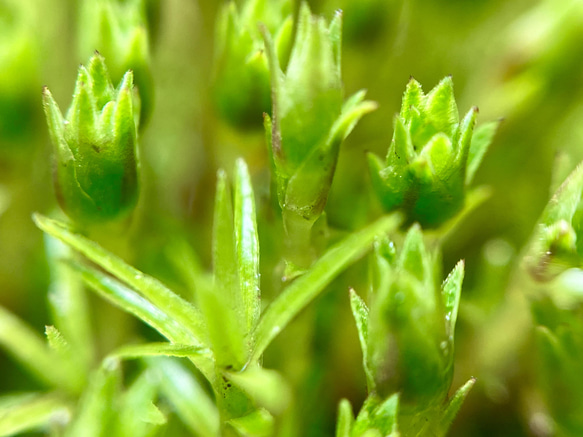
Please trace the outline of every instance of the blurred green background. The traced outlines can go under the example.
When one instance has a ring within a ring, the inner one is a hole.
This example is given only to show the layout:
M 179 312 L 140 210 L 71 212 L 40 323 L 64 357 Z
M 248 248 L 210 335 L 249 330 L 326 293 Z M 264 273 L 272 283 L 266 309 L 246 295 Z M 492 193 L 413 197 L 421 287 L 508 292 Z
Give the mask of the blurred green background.
M 344 10 L 343 73 L 346 96 L 362 88 L 368 89 L 367 97 L 379 103 L 379 110 L 365 117 L 343 146 L 326 213 L 332 229 L 339 234 L 360 228 L 381 211 L 370 191 L 365 151 L 385 155 L 392 135 L 392 120 L 409 77 L 413 76 L 428 90 L 447 74 L 453 77 L 460 113 L 477 104 L 480 110 L 479 122 L 504 119 L 473 185 L 488 185 L 492 196 L 468 216 L 444 244 L 443 269 L 448 272 L 460 258 L 467 261 L 458 329 L 455 388 L 474 375 L 479 381 L 454 424 L 451 436 L 551 436 L 537 396 L 529 309 L 521 297 L 521 281 L 515 281 L 518 257 L 553 190 L 583 156 L 583 0 L 310 0 L 314 11 L 329 17 L 338 9 Z M 267 299 L 277 291 L 274 270 L 281 244 L 269 192 L 269 165 L 263 130 L 238 132 L 218 118 L 211 95 L 216 14 L 222 2 L 209 0 L 162 0 L 153 3 L 150 25 L 151 72 L 155 90 L 153 110 L 140 138 L 142 193 L 130 234 L 131 262 L 183 292 L 187 288 L 168 260 L 166 248 L 175 236 L 186 236 L 205 267 L 210 264 L 210 235 L 215 174 L 219 166 L 230 170 L 239 155 L 248 162 L 254 179 L 259 212 L 264 293 Z M 42 331 L 50 321 L 46 301 L 49 280 L 41 232 L 34 227 L 30 215 L 35 211 L 50 213 L 57 208 L 52 187 L 49 140 L 41 105 L 41 86 L 47 85 L 63 109 L 70 102 L 78 63 L 87 61 L 94 50 L 81 45 L 83 0 L 0 0 L 0 303 Z M 361 275 L 357 268 L 337 280 L 332 291 L 316 302 L 277 342 L 265 365 L 278 367 L 295 383 L 304 436 L 332 435 L 337 401 L 346 396 L 358 406 L 366 394 L 360 354 L 346 291 Z M 37 388 L 34 381 L 4 353 L 0 352 L 0 392 Z M 127 320 L 115 335 L 100 333 L 104 352 L 133 336 L 150 334 Z M 299 332 L 305 340 L 295 359 L 279 363 L 276 351 Z M 108 322 L 95 317 L 96 331 Z M 301 323 L 310 316 L 315 323 Z

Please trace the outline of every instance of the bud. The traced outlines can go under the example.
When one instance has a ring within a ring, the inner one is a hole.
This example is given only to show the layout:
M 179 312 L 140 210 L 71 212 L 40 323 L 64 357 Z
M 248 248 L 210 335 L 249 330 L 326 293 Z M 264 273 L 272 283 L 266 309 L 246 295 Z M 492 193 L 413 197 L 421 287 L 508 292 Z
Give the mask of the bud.
M 216 107 L 220 117 L 236 128 L 244 130 L 261 128 L 262 114 L 269 111 L 271 104 L 270 74 L 265 51 L 265 45 L 259 30 L 259 23 L 263 23 L 269 31 L 275 34 L 275 43 L 282 62 L 286 60 L 290 48 L 293 25 L 291 14 L 292 8 L 290 0 L 248 0 L 240 12 L 233 1 L 224 5 L 220 13 L 217 26 L 214 81 L 213 94 Z
M 72 103 L 65 119 L 47 87 L 43 92 L 43 103 L 55 156 L 54 182 L 58 201 L 65 212 L 74 220 L 82 224 L 94 224 L 107 222 L 129 214 L 136 202 L 138 193 L 137 159 L 136 155 L 137 139 L 133 100 L 133 73 L 128 71 L 117 89 L 113 87 L 103 59 L 98 53 L 90 61 L 88 68 L 80 67 Z
M 151 68 L 149 35 L 146 14 L 155 5 L 155 1 L 145 4 L 146 0 L 131 0 L 127 1 L 109 0 L 89 0 L 82 3 L 81 9 L 80 42 L 80 53 L 82 58 L 97 50 L 108 60 L 112 78 L 114 82 L 120 81 L 127 70 L 132 70 L 135 78 L 135 84 L 139 92 L 140 102 L 140 126 L 145 126 L 153 110 L 154 96 L 154 89 Z
M 367 361 L 372 379 L 370 390 L 385 398 L 395 393 L 400 393 L 400 429 L 404 435 L 418 435 L 411 431 L 416 425 L 410 422 L 429 415 L 434 408 L 442 408 L 447 397 L 453 374 L 453 360 L 454 332 L 464 272 L 464 263 L 460 261 L 440 287 L 438 280 L 437 256 L 427 251 L 419 225 L 414 225 L 408 232 L 399 255 L 395 257 L 388 241 L 378 241 L 375 246 L 374 263 L 371 285 L 372 293 L 368 329 Z
M 331 185 L 341 143 L 351 131 L 362 116 L 376 108 L 376 104 L 364 100 L 365 93 L 360 91 L 343 103 L 343 93 L 341 77 L 341 16 L 338 12 L 329 25 L 323 18 L 312 15 L 305 1 L 301 6 L 296 37 L 285 73 L 281 70 L 274 45 L 268 33 L 264 32 L 271 70 L 273 103 L 272 118 L 265 116 L 265 126 L 276 179 L 279 203 L 282 209 L 288 239 L 305 239 L 315 221 L 323 212 Z
M 536 281 L 545 282 L 550 281 L 568 269 L 583 266 L 583 240 L 582 236 L 583 226 L 583 205 L 580 200 L 583 192 L 583 165 L 580 164 L 559 188 L 548 203 L 540 219 L 527 250 L 524 260 L 524 265 L 526 269 Z
M 373 188 L 386 211 L 402 210 L 406 215 L 409 223 L 418 222 L 425 228 L 436 228 L 451 218 L 463 208 L 466 194 L 466 187 L 471 181 L 495 133 L 498 122 L 489 123 L 474 130 L 478 110 L 474 106 L 460 122 L 451 77 L 447 77 L 426 95 L 417 81 L 411 79 L 405 92 L 400 113 L 395 117 L 393 138 L 384 162 L 374 155 L 369 154 L 369 165 Z

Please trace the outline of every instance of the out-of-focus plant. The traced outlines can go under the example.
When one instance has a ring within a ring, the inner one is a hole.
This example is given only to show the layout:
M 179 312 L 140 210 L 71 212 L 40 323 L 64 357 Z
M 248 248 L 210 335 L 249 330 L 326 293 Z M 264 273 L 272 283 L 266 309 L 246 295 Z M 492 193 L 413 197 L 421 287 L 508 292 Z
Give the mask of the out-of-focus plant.
M 420 227 L 415 225 L 408 231 L 398 256 L 393 244 L 386 239 L 376 241 L 371 270 L 370 299 L 370 311 L 362 299 L 355 293 L 351 291 L 351 304 L 359 334 L 369 395 L 351 430 L 350 436 L 360 436 L 370 429 L 375 429 L 383 435 L 397 435 L 397 429 L 405 436 L 445 435 L 462 402 L 475 381 L 471 380 L 449 401 L 448 394 L 453 377 L 454 333 L 464 273 L 464 262 L 459 262 L 442 285 L 438 284 L 439 269 L 436 262 L 438 258 L 426 249 Z
M 362 116 L 376 108 L 376 103 L 364 100 L 364 91 L 358 92 L 343 103 L 343 90 L 341 78 L 341 13 L 337 14 L 329 24 L 323 18 L 312 15 L 305 1 L 300 8 L 297 33 L 285 74 L 280 65 L 277 50 L 268 32 L 264 31 L 271 71 L 273 106 L 271 117 L 265 116 L 265 128 L 273 164 L 279 202 L 283 215 L 284 226 L 290 251 L 288 261 L 301 269 L 309 266 L 313 258 L 311 246 L 311 230 L 314 223 L 321 215 L 324 209 L 334 174 L 340 146 Z
M 33 2 L 27 1 L 6 0 L 0 3 L 0 146 L 1 150 L 22 138 L 30 140 L 34 125 L 33 121 L 36 114 L 35 88 L 39 83 L 39 51 L 38 42 L 35 35 L 37 14 Z M 22 140 L 20 147 L 27 144 Z
M 547 205 L 533 235 L 524 259 L 524 266 L 533 280 L 530 296 L 535 323 L 539 325 L 536 330 L 538 361 L 538 382 L 548 413 L 552 419 L 550 427 L 557 436 L 577 436 L 583 432 L 583 420 L 580 413 L 583 403 L 583 323 L 581 317 L 583 313 L 583 303 L 581 282 L 582 276 L 581 267 L 583 263 L 581 244 L 583 237 L 581 198 L 583 191 L 583 165 L 580 164 L 559 188 Z
M 231 125 L 241 130 L 257 129 L 262 126 L 262 114 L 269 112 L 271 105 L 271 95 L 270 76 L 264 41 L 258 27 L 263 24 L 274 36 L 280 63 L 284 65 L 289 55 L 293 26 L 292 13 L 292 2 L 288 0 L 269 1 L 265 0 L 248 0 L 240 9 L 234 1 L 227 2 L 221 9 L 217 25 L 214 83 L 213 90 L 215 105 L 220 116 Z
M 72 219 L 84 225 L 103 223 L 126 216 L 132 211 L 138 197 L 138 177 L 136 116 L 133 100 L 133 74 L 128 71 L 116 90 L 112 84 L 103 58 L 97 53 L 91 60 L 88 68 L 80 67 L 72 103 L 65 119 L 48 89 L 44 88 L 43 97 L 46 116 L 53 145 L 55 166 L 54 173 L 55 190 L 61 207 Z
M 404 94 L 400 113 L 395 117 L 393 138 L 384 162 L 374 154 L 369 154 L 369 165 L 373 188 L 386 211 L 402 210 L 406 215 L 408 223 L 419 222 L 423 227 L 434 228 L 449 220 L 463 208 L 466 197 L 466 189 L 472 180 L 497 128 L 497 122 L 487 123 L 474 130 L 478 110 L 474 106 L 460 122 L 453 91 L 452 77 L 447 77 L 426 95 L 417 81 L 411 79 Z
M 148 12 L 156 7 L 156 2 L 145 0 L 131 0 L 127 1 L 113 0 L 90 0 L 80 3 L 79 46 L 80 57 L 84 59 L 96 50 L 107 59 L 113 82 L 119 82 L 127 70 L 132 70 L 135 84 L 139 92 L 140 100 L 140 126 L 144 127 L 148 122 L 152 112 L 154 103 L 154 84 L 151 70 L 150 51 L 150 39 L 147 21 Z

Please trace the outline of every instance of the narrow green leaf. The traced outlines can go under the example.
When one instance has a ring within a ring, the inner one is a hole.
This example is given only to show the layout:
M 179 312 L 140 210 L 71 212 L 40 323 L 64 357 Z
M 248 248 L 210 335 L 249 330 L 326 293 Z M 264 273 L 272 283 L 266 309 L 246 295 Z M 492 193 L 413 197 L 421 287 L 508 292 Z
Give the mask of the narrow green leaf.
M 258 409 L 245 416 L 230 420 L 228 424 L 234 428 L 242 437 L 269 437 L 274 435 L 274 418 L 266 409 Z
M 238 309 L 239 305 L 238 298 L 240 297 L 238 292 L 237 269 L 234 238 L 235 234 L 233 223 L 233 213 L 232 200 L 226 173 L 220 169 L 217 174 L 217 180 L 213 226 L 213 243 L 212 247 L 213 255 L 213 268 L 215 285 L 220 293 L 231 294 L 234 300 L 233 305 Z
M 457 159 L 461 167 L 462 168 L 466 169 L 466 176 L 465 181 L 468 185 L 474 175 L 468 176 L 469 159 L 469 155 L 471 152 L 471 146 L 474 135 L 474 129 L 478 112 L 478 107 L 473 107 L 463 118 L 459 126 L 459 138 L 457 146 L 457 150 L 458 154 Z M 477 168 L 478 162 L 475 169 L 470 170 L 474 172 Z
M 439 84 L 428 93 L 426 101 L 426 111 L 437 131 L 446 133 L 451 137 L 453 137 L 459 121 L 459 116 L 457 106 L 454 95 L 452 78 L 449 76 L 441 80 Z
M 208 331 L 214 354 L 219 365 L 225 367 L 232 366 L 239 369 L 246 361 L 245 346 L 246 309 L 240 287 L 236 248 L 232 200 L 226 173 L 220 169 L 217 175 L 213 232 L 213 262 L 214 284 L 199 284 L 198 301 L 205 318 Z
M 94 268 L 84 264 L 72 261 L 70 266 L 80 273 L 82 278 L 87 285 L 97 292 L 103 297 L 141 320 L 155 329 L 161 334 L 170 340 L 178 343 L 199 345 L 193 335 L 183 327 L 175 322 L 171 317 L 155 305 L 143 297 L 114 278 Z
M 336 437 L 351 437 L 351 432 L 352 426 L 354 422 L 354 417 L 351 404 L 347 399 L 342 399 L 339 404 L 338 411 L 337 423 L 336 428 Z
M 265 369 L 257 365 L 253 365 L 247 368 L 242 372 L 225 372 L 225 375 L 236 385 L 245 392 L 255 401 L 258 406 L 263 407 L 274 414 L 279 414 L 283 412 L 288 405 L 291 398 L 291 389 L 281 375 L 281 374 L 273 370 Z
M 243 298 L 246 316 L 246 332 L 251 333 L 258 321 L 261 311 L 259 265 L 259 248 L 254 195 L 250 176 L 245 162 L 241 159 L 236 161 L 235 181 L 234 212 L 235 235 L 237 258 L 239 273 L 239 287 Z M 247 340 L 252 345 L 252 339 Z
M 60 261 L 71 256 L 72 250 L 59 240 L 45 233 L 45 247 L 50 275 L 50 281 L 48 297 L 56 327 L 62 334 L 75 352 L 75 358 L 84 371 L 88 372 L 94 360 L 94 344 L 86 292 L 78 276 L 67 266 Z
M 468 162 L 466 173 L 466 184 L 471 183 L 474 177 L 476 172 L 480 165 L 486 152 L 494 137 L 500 125 L 501 121 L 496 121 L 483 124 L 477 127 L 474 131 L 469 149 Z
M 289 285 L 273 302 L 267 309 L 260 321 L 256 330 L 256 344 L 251 360 L 258 360 L 271 342 L 300 311 L 324 290 L 334 277 L 369 250 L 376 236 L 395 230 L 399 226 L 401 219 L 399 215 L 393 214 L 382 218 L 360 231 L 354 233 L 328 250 L 307 272 Z
M 91 90 L 91 81 L 88 73 L 85 67 L 81 66 L 79 70 L 73 99 L 67 115 L 67 119 L 70 124 L 70 128 L 65 131 L 65 136 L 70 136 L 68 143 L 75 148 L 87 146 L 94 140 L 96 132 L 96 119 L 97 121 L 96 107 Z M 75 155 L 78 149 L 73 149 Z
M 141 358 L 147 356 L 163 356 L 186 357 L 207 357 L 207 359 L 213 358 L 208 349 L 184 344 L 175 344 L 163 342 L 155 342 L 153 343 L 149 343 L 123 346 L 117 349 L 108 356 L 108 358 L 123 359 L 132 359 Z
M 412 142 L 409 130 L 405 127 L 403 119 L 399 117 L 394 117 L 394 132 L 392 141 L 387 153 L 386 162 L 387 165 L 392 165 L 396 167 L 405 167 L 408 163 L 412 161 L 416 154 Z
M 411 78 L 408 83 L 402 99 L 402 104 L 399 116 L 404 120 L 407 120 L 410 116 L 411 109 L 414 108 L 418 109 L 421 108 L 425 99 L 421 84 L 413 78 Z
M 143 295 L 155 305 L 168 314 L 171 319 L 192 333 L 193 344 L 203 345 L 205 337 L 205 330 L 200 313 L 195 307 L 174 293 L 157 280 L 143 273 L 129 265 L 119 258 L 104 249 L 94 242 L 80 235 L 69 230 L 66 225 L 38 214 L 34 214 L 33 218 L 38 227 L 45 232 L 57 238 L 81 253 L 106 271 Z
M 398 425 L 397 418 L 398 416 L 399 394 L 393 394 L 379 405 L 374 411 L 372 421 L 374 428 L 378 429 L 382 434 L 384 436 L 398 432 Z
M 464 384 L 454 395 L 449 401 L 444 411 L 439 423 L 437 436 L 441 437 L 446 435 L 449 429 L 467 396 L 477 380 L 472 378 Z
M 102 109 L 107 103 L 113 99 L 115 90 L 111 82 L 109 73 L 105 64 L 103 57 L 96 52 L 95 55 L 90 59 L 89 68 L 89 74 L 92 79 L 92 90 L 96 100 L 97 108 Z
M 240 308 L 227 293 L 210 283 L 201 282 L 197 295 L 199 304 L 205 317 L 209 338 L 217 365 L 224 368 L 234 368 L 238 370 L 242 368 L 246 361 L 248 350 L 245 343 L 243 318 L 245 313 L 237 312 Z
M 69 355 L 71 348 L 67 341 L 63 336 L 58 330 L 58 329 L 51 325 L 47 325 L 49 326 L 45 326 L 45 333 L 49 346 L 52 350 L 56 352 L 60 355 L 64 357 Z
M 428 256 L 423 239 L 421 228 L 418 224 L 414 224 L 407 233 L 398 261 L 398 268 L 402 269 L 408 272 L 419 280 L 422 281 L 427 273 L 426 270 L 426 260 Z
M 372 112 L 378 108 L 378 104 L 372 101 L 364 100 L 366 92 L 367 91 L 361 90 L 349 98 L 344 104 L 339 118 L 334 123 L 330 132 L 327 148 L 334 149 L 330 144 L 336 141 L 341 143 L 350 134 L 360 119 L 368 113 Z
M 0 398 L 0 436 L 10 436 L 39 429 L 46 429 L 51 425 L 57 423 L 65 425 L 70 419 L 71 415 L 70 405 L 62 395 L 55 393 L 48 394 L 27 394 Z
M 464 261 L 460 260 L 445 280 L 442 286 L 442 293 L 445 312 L 446 333 L 453 337 L 455 331 L 455 327 L 457 319 L 458 309 L 460 300 L 462 284 L 464 277 Z
M 368 318 L 369 311 L 364 301 L 356 293 L 353 289 L 349 289 L 351 308 L 356 324 L 363 357 L 363 366 L 367 381 L 367 387 L 369 392 L 373 392 L 375 389 L 374 377 L 368 362 Z
M 147 360 L 149 367 L 154 370 L 160 385 L 161 392 L 173 406 L 180 418 L 188 428 L 198 436 L 205 437 L 219 437 L 219 413 L 215 405 L 191 373 L 176 361 L 168 358 L 156 357 Z
M 121 383 L 121 372 L 116 362 L 110 362 L 111 365 L 102 367 L 96 370 L 91 376 L 89 385 L 84 392 L 79 404 L 74 420 L 66 430 L 65 437 L 106 437 L 112 425 L 118 405 Z
M 82 375 L 67 361 L 49 347 L 39 335 L 23 322 L 0 305 L 0 344 L 23 365 L 27 368 L 41 381 L 52 387 L 58 387 L 71 392 L 78 392 L 83 381 Z
M 121 405 L 117 417 L 116 429 L 118 437 L 132 436 L 133 437 L 146 437 L 152 435 L 152 431 L 160 425 L 166 424 L 167 420 L 163 413 L 153 403 L 158 394 L 158 385 L 151 369 L 147 369 L 140 374 L 131 385 L 124 394 L 121 400 Z
M 366 399 L 357 416 L 352 428 L 351 437 L 361 437 L 368 430 L 373 426 L 373 413 L 380 403 L 379 397 L 372 392 Z

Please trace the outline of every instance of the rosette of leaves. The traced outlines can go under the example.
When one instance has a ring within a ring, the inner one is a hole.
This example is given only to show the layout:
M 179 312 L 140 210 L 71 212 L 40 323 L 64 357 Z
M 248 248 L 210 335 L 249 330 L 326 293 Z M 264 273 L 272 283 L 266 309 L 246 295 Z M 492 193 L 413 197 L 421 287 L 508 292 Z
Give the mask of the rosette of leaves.
M 296 258 L 293 262 L 304 267 L 310 264 L 310 234 L 312 226 L 324 210 L 337 162 L 340 145 L 362 116 L 376 108 L 376 103 L 364 100 L 365 91 L 358 92 L 344 102 L 341 75 L 341 14 L 337 13 L 329 25 L 324 18 L 312 15 L 305 1 L 300 7 L 298 27 L 289 62 L 284 74 L 278 60 L 276 48 L 268 32 L 264 31 L 270 64 L 273 102 L 272 117 L 265 115 L 265 128 L 273 164 L 279 202 L 283 212 L 283 220 L 288 240 L 295 248 Z
M 351 306 L 356 321 L 363 354 L 363 361 L 369 396 L 347 435 L 354 437 L 363 435 L 371 429 L 377 430 L 382 435 L 398 435 L 397 430 L 406 436 L 441 436 L 445 434 L 468 392 L 474 384 L 473 378 L 449 400 L 448 393 L 453 377 L 454 343 L 454 333 L 464 272 L 464 262 L 460 261 L 442 284 L 438 284 L 437 257 L 426 249 L 420 227 L 415 224 L 407 233 L 401 252 L 397 255 L 392 243 L 385 238 L 376 242 L 371 271 L 370 298 L 370 309 L 358 295 L 351 290 Z
M 156 1 L 138 0 L 121 1 L 117 0 L 89 0 L 82 3 L 80 8 L 81 20 L 79 40 L 80 54 L 82 58 L 97 50 L 108 60 L 110 72 L 114 82 L 120 81 L 126 71 L 132 70 L 135 84 L 139 92 L 139 103 L 140 125 L 142 129 L 148 122 L 153 109 L 154 101 L 154 87 L 151 69 L 150 52 L 150 39 L 147 21 L 147 17 L 155 14 Z
M 220 117 L 238 129 L 245 130 L 261 128 L 262 114 L 270 111 L 271 101 L 270 73 L 265 50 L 265 45 L 259 29 L 259 22 L 275 35 L 275 43 L 280 62 L 285 63 L 289 53 L 293 26 L 291 0 L 249 0 L 239 9 L 234 1 L 227 2 L 221 9 L 217 24 L 214 83 L 213 88 L 214 102 Z
M 136 117 L 134 109 L 133 74 L 128 70 L 116 90 L 111 83 L 103 58 L 97 53 L 90 61 L 88 68 L 80 66 L 73 99 L 65 118 L 47 87 L 43 91 L 43 103 L 54 153 L 54 183 L 58 200 L 64 212 L 73 220 L 83 225 L 99 224 L 126 217 L 133 210 L 138 196 L 138 175 Z
M 411 79 L 404 94 L 400 113 L 395 116 L 393 137 L 385 161 L 369 153 L 369 166 L 373 188 L 385 211 L 401 210 L 405 213 L 408 224 L 418 222 L 425 228 L 436 228 L 459 213 L 464 205 L 467 187 L 471 182 L 498 126 L 498 122 L 491 122 L 474 129 L 478 112 L 474 106 L 460 122 L 451 77 L 446 77 L 426 95 L 417 80 Z

